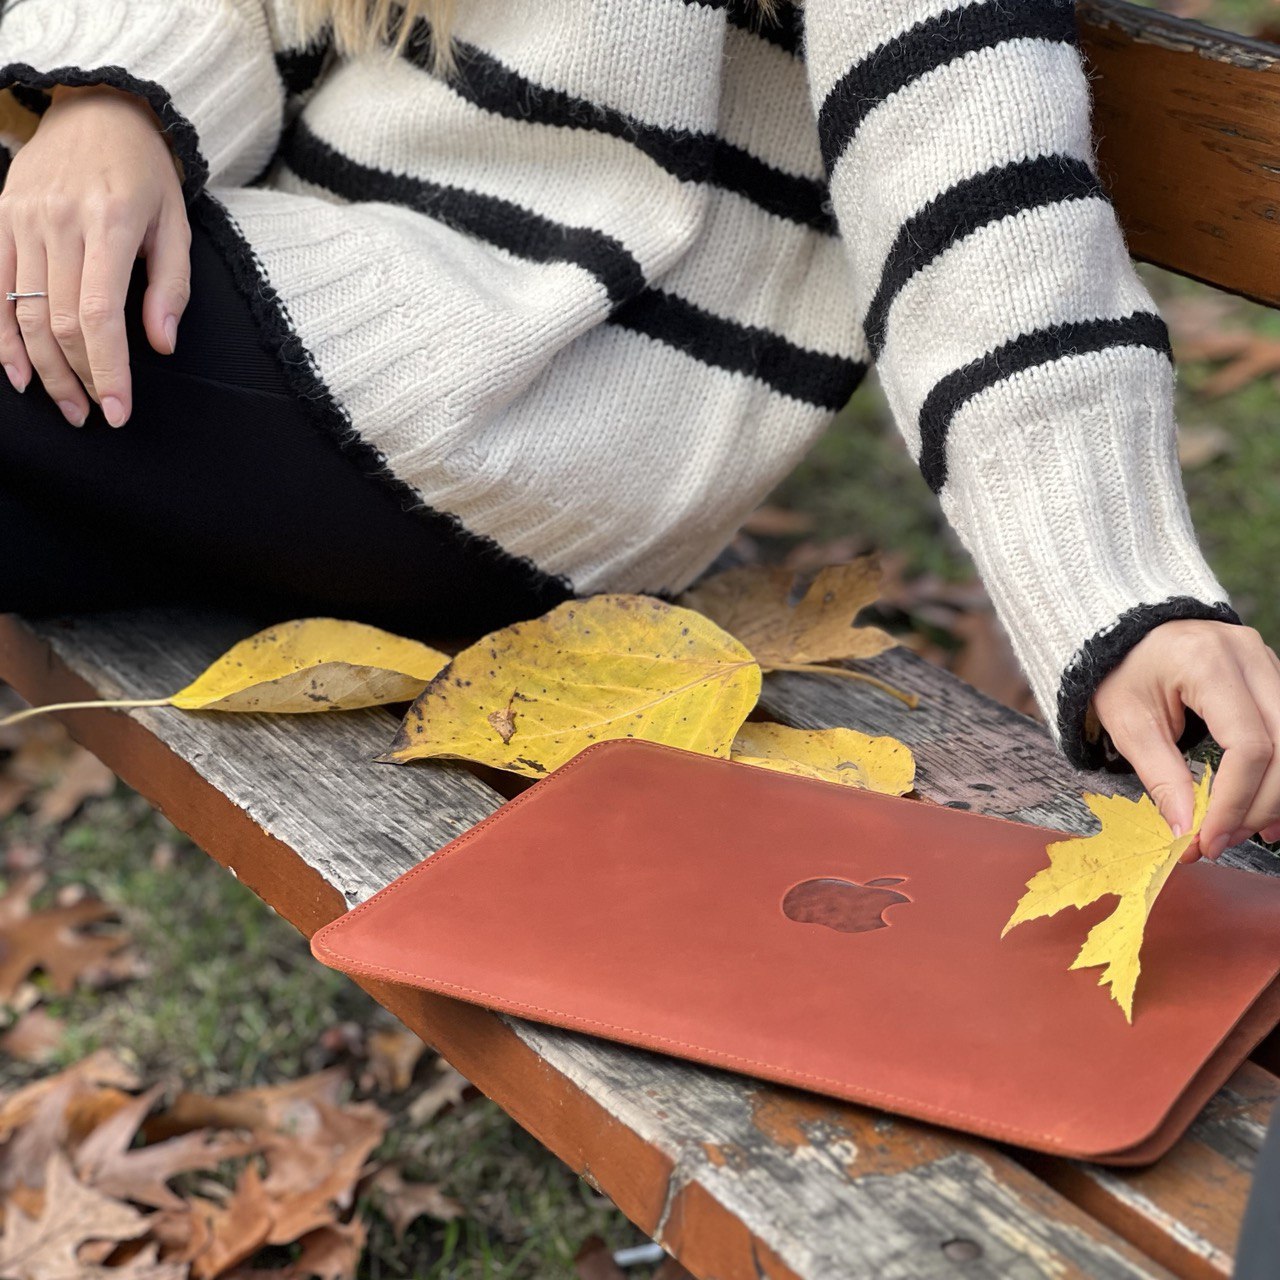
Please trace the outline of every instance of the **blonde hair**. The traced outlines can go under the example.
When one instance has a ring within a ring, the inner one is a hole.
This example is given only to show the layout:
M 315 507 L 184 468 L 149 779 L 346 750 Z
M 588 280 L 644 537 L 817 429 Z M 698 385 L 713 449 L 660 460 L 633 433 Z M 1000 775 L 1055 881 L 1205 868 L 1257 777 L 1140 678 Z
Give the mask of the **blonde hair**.
M 335 47 L 343 55 L 359 55 L 383 46 L 398 55 L 403 50 L 417 21 L 425 19 L 431 27 L 435 68 L 442 71 L 452 68 L 450 40 L 454 17 L 455 0 L 295 0 L 300 26 L 299 33 L 304 41 L 319 35 L 326 27 L 331 28 Z
M 353 55 L 369 52 L 383 46 L 396 55 L 402 52 L 418 20 L 425 19 L 431 28 L 434 66 L 439 73 L 453 69 L 453 54 L 450 38 L 454 23 L 455 0 L 295 0 L 300 22 L 300 33 L 304 42 L 330 26 L 338 53 Z M 774 17 L 780 0 L 752 0 L 760 19 L 769 20 Z

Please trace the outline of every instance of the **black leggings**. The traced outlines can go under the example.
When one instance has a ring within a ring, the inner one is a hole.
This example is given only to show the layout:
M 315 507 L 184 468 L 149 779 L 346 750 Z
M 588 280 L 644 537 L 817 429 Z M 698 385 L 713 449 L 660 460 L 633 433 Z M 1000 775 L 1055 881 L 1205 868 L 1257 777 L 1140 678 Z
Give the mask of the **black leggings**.
M 264 623 L 320 614 L 361 620 L 414 636 L 464 637 L 542 613 L 570 596 L 565 583 L 464 532 L 447 516 L 410 508 L 412 499 L 341 448 L 286 382 L 214 241 L 193 219 L 192 296 L 173 356 L 158 355 L 147 343 L 140 319 L 146 267 L 138 260 L 125 306 L 135 405 L 124 427 L 111 429 L 95 405 L 80 430 L 68 424 L 37 379 L 20 395 L 0 376 L 0 612 L 60 614 L 161 604 L 226 608 Z

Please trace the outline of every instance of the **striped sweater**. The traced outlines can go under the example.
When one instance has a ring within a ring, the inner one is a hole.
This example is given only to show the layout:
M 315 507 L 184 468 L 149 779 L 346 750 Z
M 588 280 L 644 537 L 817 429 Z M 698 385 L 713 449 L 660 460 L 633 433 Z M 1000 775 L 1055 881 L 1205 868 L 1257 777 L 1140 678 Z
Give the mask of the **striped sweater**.
M 9 0 L 0 28 L 1 81 L 36 107 L 50 84 L 108 82 L 147 96 L 181 160 L 189 212 L 220 238 L 286 372 L 324 427 L 420 508 L 444 514 L 490 552 L 578 592 L 637 591 L 672 597 L 710 564 L 745 516 L 824 433 L 874 361 L 899 430 L 982 576 L 1057 743 L 1074 764 L 1096 766 L 1107 744 L 1087 708 L 1097 683 L 1152 626 L 1174 617 L 1239 620 L 1196 543 L 1178 468 L 1169 334 L 1134 268 L 1094 164 L 1086 80 L 1068 0 L 807 0 L 765 23 L 746 0 L 462 0 L 454 76 L 433 75 L 431 30 L 416 24 L 400 58 L 339 57 L 322 42 L 303 45 L 289 0 Z

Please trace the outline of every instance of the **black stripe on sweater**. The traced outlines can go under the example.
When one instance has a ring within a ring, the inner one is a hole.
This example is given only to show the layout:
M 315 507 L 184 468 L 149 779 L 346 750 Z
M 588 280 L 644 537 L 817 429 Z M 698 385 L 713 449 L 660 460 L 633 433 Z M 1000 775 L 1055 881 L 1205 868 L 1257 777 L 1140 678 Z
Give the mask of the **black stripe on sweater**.
M 738 28 L 752 33 L 796 56 L 803 56 L 803 16 L 798 6 L 788 0 L 776 0 L 772 17 L 766 14 L 760 0 L 683 0 L 687 6 L 724 11 L 728 21 Z
M 817 118 L 823 160 L 829 174 L 871 110 L 894 93 L 929 72 L 970 53 L 1017 39 L 1037 39 L 1068 43 L 1077 41 L 1072 0 L 988 0 L 951 9 L 924 21 L 882 45 L 847 70 L 825 98 Z
M 768 330 L 728 321 L 665 291 L 649 288 L 611 315 L 609 322 L 664 343 L 705 364 L 758 379 L 781 394 L 833 412 L 843 408 L 867 372 L 866 366 L 856 361 L 803 348 Z
M 940 194 L 903 223 L 886 258 L 879 284 L 863 321 L 868 343 L 875 358 L 883 351 L 889 308 L 908 281 L 949 247 L 984 226 L 1026 210 L 1089 197 L 1105 198 L 1101 185 L 1085 161 L 1061 154 L 1009 163 L 960 182 Z
M 803 29 L 802 12 L 798 6 L 785 0 L 780 0 L 772 17 L 765 15 L 759 0 L 728 0 L 725 17 L 735 26 L 756 35 L 795 56 L 801 57 L 803 52 Z
M 940 492 L 947 479 L 947 437 L 951 421 L 966 402 L 995 384 L 1025 370 L 1068 356 L 1101 351 L 1108 348 L 1131 346 L 1149 347 L 1173 359 L 1167 327 L 1161 316 L 1147 311 L 1116 319 L 1100 319 L 1059 324 L 1019 336 L 941 379 L 932 389 L 921 408 L 919 420 L 921 444 L 920 469 L 933 492 Z
M 285 163 L 301 178 L 350 200 L 378 200 L 403 205 L 528 260 L 573 262 L 592 272 L 606 287 L 613 309 L 610 319 L 618 325 L 667 344 L 711 366 L 756 377 L 780 393 L 834 411 L 842 407 L 867 371 L 857 362 L 801 348 L 773 332 L 729 321 L 670 295 L 646 288 L 639 265 L 622 244 L 601 232 L 562 225 L 506 200 L 367 167 L 346 157 L 311 132 L 300 118 L 290 129 L 280 149 Z
M 326 29 L 309 44 L 303 47 L 280 50 L 275 53 L 276 68 L 287 94 L 291 96 L 303 93 L 313 87 L 320 75 L 331 46 L 332 34 Z
M 303 179 L 352 201 L 381 201 L 401 205 L 533 262 L 569 262 L 591 273 L 601 282 L 613 308 L 640 292 L 646 284 L 640 264 L 621 241 L 599 230 L 562 224 L 505 199 L 366 166 L 347 157 L 314 134 L 298 118 L 280 147 L 285 164 Z
M 613 108 L 532 81 L 477 46 L 455 39 L 453 43 L 457 71 L 447 79 L 450 89 L 474 107 L 508 119 L 554 127 L 589 130 L 629 142 L 677 180 L 711 183 L 738 194 L 775 216 L 833 234 L 837 226 L 827 204 L 828 192 L 824 181 L 787 173 L 713 134 L 657 126 L 639 120 Z M 434 61 L 434 43 L 429 22 L 417 19 L 406 42 L 403 55 L 418 68 L 431 69 Z

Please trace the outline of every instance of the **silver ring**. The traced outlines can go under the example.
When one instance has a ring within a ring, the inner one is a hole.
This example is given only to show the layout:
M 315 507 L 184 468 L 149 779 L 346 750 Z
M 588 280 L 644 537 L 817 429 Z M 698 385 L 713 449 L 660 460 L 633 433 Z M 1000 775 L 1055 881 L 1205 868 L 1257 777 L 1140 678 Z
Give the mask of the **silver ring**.
M 6 300 L 11 302 L 24 298 L 48 298 L 47 292 L 43 291 L 16 292 L 11 291 L 6 293 Z

